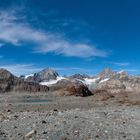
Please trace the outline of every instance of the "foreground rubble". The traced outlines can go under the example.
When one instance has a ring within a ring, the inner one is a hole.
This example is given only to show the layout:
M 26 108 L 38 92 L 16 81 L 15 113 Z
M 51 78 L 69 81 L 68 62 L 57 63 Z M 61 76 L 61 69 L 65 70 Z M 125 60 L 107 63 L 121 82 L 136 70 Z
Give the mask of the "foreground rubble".
M 22 140 L 29 139 L 38 140 L 36 139 L 43 140 L 99 140 L 139 140 L 140 136 L 140 112 L 139 108 L 135 107 L 124 107 L 114 108 L 106 107 L 108 108 L 103 107 L 95 108 L 89 110 L 79 109 L 63 110 L 59 110 L 40 112 L 26 112 L 12 113 L 0 114 L 0 140 Z

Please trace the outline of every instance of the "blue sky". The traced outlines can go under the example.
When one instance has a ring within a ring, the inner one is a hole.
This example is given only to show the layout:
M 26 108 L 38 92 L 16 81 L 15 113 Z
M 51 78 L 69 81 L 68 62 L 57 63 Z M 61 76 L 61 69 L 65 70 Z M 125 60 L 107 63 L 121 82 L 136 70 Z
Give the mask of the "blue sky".
M 140 11 L 139 7 L 140 3 L 138 0 L 76 0 L 3 0 L 0 5 L 0 67 L 4 67 L 11 71 L 16 75 L 33 73 L 47 67 L 55 68 L 60 74 L 64 74 L 83 73 L 92 75 L 96 74 L 106 67 L 110 67 L 114 70 L 125 70 L 132 74 L 140 74 L 140 67 L 139 63 L 140 59 Z

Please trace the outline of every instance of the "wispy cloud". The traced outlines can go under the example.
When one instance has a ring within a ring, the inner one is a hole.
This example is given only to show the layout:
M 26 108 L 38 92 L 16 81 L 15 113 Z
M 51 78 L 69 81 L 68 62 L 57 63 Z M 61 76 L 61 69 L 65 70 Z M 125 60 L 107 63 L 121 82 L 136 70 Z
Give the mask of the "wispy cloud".
M 108 63 L 119 66 L 127 66 L 131 64 L 127 62 L 126 62 L 106 62 Z
M 59 33 L 56 34 L 52 32 L 43 31 L 32 27 L 28 24 L 26 23 L 20 22 L 20 19 L 16 16 L 15 12 L 7 12 L 4 11 L 0 12 L 0 40 L 10 43 L 16 46 L 20 46 L 23 45 L 24 42 L 29 42 L 33 44 L 34 45 L 33 50 L 36 53 L 48 53 L 50 52 L 58 55 L 71 56 L 87 58 L 88 57 L 105 57 L 109 54 L 108 53 L 102 50 L 98 49 L 93 45 L 91 45 L 83 43 L 80 42 L 76 43 L 70 40 L 68 40 L 63 36 Z
M 0 59 L 4 57 L 0 55 Z
M 138 69 L 125 69 L 122 71 L 133 72 L 140 72 L 140 70 Z
M 42 68 L 37 67 L 32 64 L 16 64 L 12 65 L 0 65 L 0 68 L 3 68 L 8 70 L 17 76 L 23 75 L 30 74 L 40 71 Z

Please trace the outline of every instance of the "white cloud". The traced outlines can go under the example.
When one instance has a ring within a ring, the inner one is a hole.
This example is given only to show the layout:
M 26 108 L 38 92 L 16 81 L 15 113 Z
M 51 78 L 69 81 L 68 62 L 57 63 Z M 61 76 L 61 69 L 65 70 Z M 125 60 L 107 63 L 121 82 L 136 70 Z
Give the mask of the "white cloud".
M 111 64 L 119 66 L 127 66 L 131 64 L 127 62 L 126 62 L 108 62 Z
M 23 75 L 30 74 L 40 71 L 42 68 L 35 67 L 33 64 L 15 64 L 13 65 L 0 65 L 0 68 L 3 68 L 8 70 L 12 73 L 17 76 Z
M 108 54 L 104 51 L 97 49 L 95 46 L 83 43 L 75 43 L 71 41 L 69 41 L 63 37 L 62 38 L 61 34 L 57 34 L 40 30 L 35 29 L 30 26 L 30 25 L 23 23 L 21 23 L 19 18 L 13 14 L 12 14 L 9 12 L 0 12 L 0 40 L 10 43 L 17 46 L 21 46 L 23 42 L 30 42 L 34 44 L 34 52 L 39 53 L 48 53 L 50 52 L 59 55 L 70 56 L 81 57 L 85 58 L 86 57 L 106 57 L 107 55 Z

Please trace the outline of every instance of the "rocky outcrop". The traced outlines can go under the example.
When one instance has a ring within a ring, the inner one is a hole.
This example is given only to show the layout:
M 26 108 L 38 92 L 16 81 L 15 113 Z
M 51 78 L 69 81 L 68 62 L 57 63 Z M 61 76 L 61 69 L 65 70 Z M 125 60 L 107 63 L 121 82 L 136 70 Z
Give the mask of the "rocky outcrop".
M 56 95 L 63 96 L 71 96 L 71 95 L 84 97 L 93 95 L 86 85 L 85 85 L 79 81 L 72 79 L 74 80 L 69 80 L 71 79 L 67 80 L 65 79 L 60 81 L 56 84 L 55 84 L 48 88 L 50 88 L 50 91 L 52 91 L 56 93 Z
M 23 91 L 32 93 L 39 92 L 48 92 L 49 91 L 49 87 L 40 85 L 38 83 L 30 82 L 26 82 L 22 80 L 20 80 L 16 81 L 16 82 L 13 89 L 15 91 L 21 91 L 25 92 Z
M 123 83 L 119 80 L 116 80 L 112 79 L 108 81 L 97 85 L 96 89 L 105 90 L 109 91 L 107 92 L 111 92 L 115 93 L 116 91 L 116 93 L 122 91 L 120 90 L 125 90 L 126 88 L 125 84 Z
M 104 78 L 118 79 L 121 80 L 128 80 L 129 75 L 128 74 L 127 72 L 123 71 L 118 72 L 114 71 L 113 71 L 109 68 L 105 68 L 98 76 L 103 79 Z
M 109 78 L 109 80 L 105 82 L 97 84 L 96 90 L 97 89 L 105 89 L 109 92 L 113 92 L 118 93 L 123 91 L 126 92 L 124 91 L 129 92 L 139 92 L 140 90 L 140 77 L 138 76 L 129 76 L 127 72 L 121 71 L 123 72 L 113 72 L 109 69 L 107 69 L 106 71 L 105 69 L 105 73 L 104 71 L 100 76 L 102 75 L 104 78 L 106 74 Z
M 16 77 L 11 73 L 5 69 L 0 69 L 0 80 L 10 81 L 15 79 Z
M 14 81 L 18 78 L 16 77 L 8 71 L 5 69 L 0 69 L 0 92 L 4 92 L 9 91 L 11 90 L 12 86 L 14 83 Z
M 20 91 L 35 92 L 46 92 L 50 89 L 46 86 L 42 86 L 36 83 L 32 82 L 27 82 L 23 80 L 25 79 L 19 78 L 15 76 L 5 69 L 0 69 L 0 91 L 1 93 L 13 91 Z
M 65 88 L 65 90 L 69 92 L 69 95 L 71 95 L 85 97 L 93 95 L 91 92 L 92 91 L 89 91 L 88 87 L 87 87 L 84 85 L 72 85 L 74 86 L 71 85 Z

